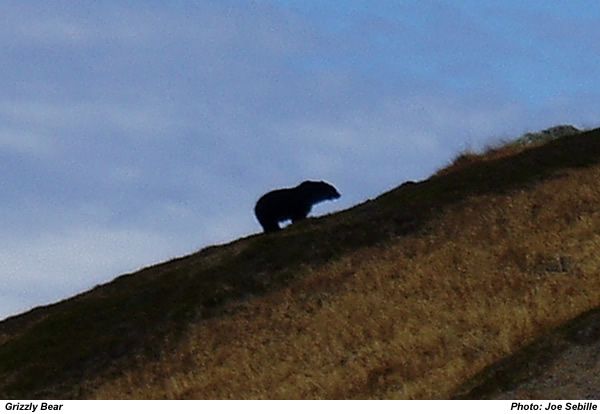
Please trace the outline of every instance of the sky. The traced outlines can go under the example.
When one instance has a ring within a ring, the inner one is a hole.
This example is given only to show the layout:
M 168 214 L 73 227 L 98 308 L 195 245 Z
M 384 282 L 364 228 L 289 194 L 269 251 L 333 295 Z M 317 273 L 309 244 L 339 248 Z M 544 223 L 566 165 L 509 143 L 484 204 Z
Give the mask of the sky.
M 475 1 L 272 0 L 258 1 L 35 1 L 3 0 L 0 9 L 0 319 L 74 295 L 127 272 L 261 231 L 252 211 L 258 197 L 271 189 L 294 186 L 306 179 L 322 179 L 336 185 L 343 197 L 314 207 L 314 216 L 351 207 L 407 181 L 424 179 L 466 149 L 477 150 L 504 140 L 563 123 L 589 129 L 600 125 L 600 2 L 535 0 Z

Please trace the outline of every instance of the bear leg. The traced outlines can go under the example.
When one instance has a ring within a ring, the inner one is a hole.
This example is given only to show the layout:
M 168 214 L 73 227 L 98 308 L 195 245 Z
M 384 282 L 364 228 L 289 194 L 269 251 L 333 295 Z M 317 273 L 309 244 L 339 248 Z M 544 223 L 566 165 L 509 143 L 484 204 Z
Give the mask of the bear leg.
M 306 219 L 307 216 L 305 215 L 299 215 L 291 218 L 292 223 L 296 223 L 301 221 L 305 219 Z
M 267 222 L 260 222 L 263 228 L 265 233 L 274 232 L 280 230 L 280 228 L 277 221 L 271 221 Z

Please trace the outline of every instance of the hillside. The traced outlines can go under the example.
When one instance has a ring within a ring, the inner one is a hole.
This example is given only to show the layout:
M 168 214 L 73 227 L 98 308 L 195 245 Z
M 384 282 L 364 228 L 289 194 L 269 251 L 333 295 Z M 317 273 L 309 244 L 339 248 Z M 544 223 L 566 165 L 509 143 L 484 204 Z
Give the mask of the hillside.
M 600 129 L 532 145 L 492 151 L 484 156 L 459 157 L 456 164 L 420 183 L 408 183 L 349 210 L 300 223 L 275 234 L 255 235 L 122 276 L 79 296 L 8 319 L 0 323 L 0 398 L 448 398 L 478 387 L 487 371 L 566 322 L 600 306 L 600 213 L 596 207 L 600 202 Z

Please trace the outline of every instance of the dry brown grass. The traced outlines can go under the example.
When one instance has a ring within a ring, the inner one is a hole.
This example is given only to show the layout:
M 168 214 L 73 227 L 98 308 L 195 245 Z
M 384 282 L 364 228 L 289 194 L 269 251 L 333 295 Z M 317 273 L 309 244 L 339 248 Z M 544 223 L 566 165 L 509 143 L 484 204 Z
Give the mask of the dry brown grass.
M 150 359 L 140 355 L 137 365 L 110 377 L 90 379 L 84 397 L 98 398 L 449 398 L 463 382 L 486 366 L 513 352 L 558 324 L 600 304 L 600 213 L 595 206 L 600 205 L 600 165 L 581 169 L 572 169 L 522 190 L 473 197 L 451 206 L 417 233 L 398 237 L 391 242 L 361 249 L 321 265 L 303 268 L 303 276 L 278 290 L 226 304 L 223 314 L 194 322 L 182 340 L 164 344 L 160 359 Z
M 515 140 L 501 140 L 495 144 L 489 144 L 483 151 L 479 152 L 467 149 L 458 154 L 448 165 L 436 172 L 436 176 L 449 174 L 473 164 L 487 162 L 513 156 L 526 150 L 541 146 L 553 140 L 578 134 L 582 132 L 569 125 L 559 125 L 537 133 L 528 133 Z
M 490 145 L 481 152 L 477 152 L 469 149 L 465 150 L 460 153 L 446 166 L 437 171 L 435 175 L 438 176 L 449 174 L 473 164 L 478 163 L 483 163 L 495 160 L 512 156 L 531 148 L 542 145 L 544 143 L 533 143 L 526 145 L 520 145 L 503 142 L 496 145 Z

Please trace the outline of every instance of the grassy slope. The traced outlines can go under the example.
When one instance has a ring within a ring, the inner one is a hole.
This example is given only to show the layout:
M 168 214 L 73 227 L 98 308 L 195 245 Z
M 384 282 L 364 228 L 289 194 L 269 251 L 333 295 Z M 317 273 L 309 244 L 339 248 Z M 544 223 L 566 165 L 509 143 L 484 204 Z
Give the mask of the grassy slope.
M 596 184 L 600 175 L 600 129 L 504 157 L 472 163 L 416 184 L 406 185 L 347 211 L 303 223 L 276 234 L 253 236 L 124 276 L 77 297 L 6 320 L 0 324 L 0 398 L 62 397 L 235 398 L 366 397 L 433 398 L 451 396 L 459 385 L 486 366 L 511 353 L 550 328 L 600 304 L 600 280 L 595 255 L 600 218 L 592 207 L 600 202 Z

